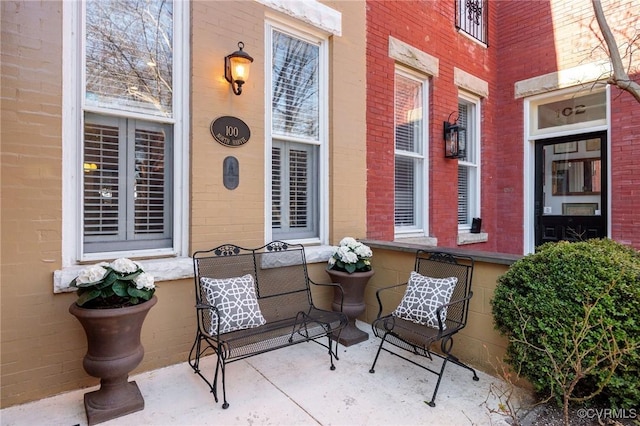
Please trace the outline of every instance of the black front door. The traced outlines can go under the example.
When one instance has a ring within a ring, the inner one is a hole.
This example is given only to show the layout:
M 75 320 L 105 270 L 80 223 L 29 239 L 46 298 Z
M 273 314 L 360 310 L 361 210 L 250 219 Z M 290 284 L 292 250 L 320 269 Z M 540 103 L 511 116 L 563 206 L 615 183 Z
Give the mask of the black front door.
M 607 205 L 606 132 L 579 135 L 535 141 L 535 246 L 548 242 L 564 240 L 577 241 L 607 236 Z

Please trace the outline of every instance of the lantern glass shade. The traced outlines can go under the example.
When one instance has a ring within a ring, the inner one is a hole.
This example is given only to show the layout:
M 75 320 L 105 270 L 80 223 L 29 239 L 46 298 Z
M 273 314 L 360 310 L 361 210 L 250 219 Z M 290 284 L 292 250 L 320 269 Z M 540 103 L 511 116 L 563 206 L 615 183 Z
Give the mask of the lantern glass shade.
M 445 121 L 444 124 L 445 155 L 446 158 L 459 158 L 464 157 L 464 148 L 460 146 L 460 142 L 459 131 L 462 129 L 456 124 L 452 124 Z
M 250 68 L 251 60 L 244 57 L 236 56 L 230 58 L 230 63 L 232 79 L 235 82 L 245 82 L 248 80 Z
M 253 62 L 253 58 L 245 52 L 243 51 L 244 45 L 243 41 L 238 43 L 239 50 L 225 57 L 225 78 L 232 86 L 233 91 L 236 95 L 240 95 L 242 91 L 242 85 L 247 82 L 249 75 L 251 63 Z

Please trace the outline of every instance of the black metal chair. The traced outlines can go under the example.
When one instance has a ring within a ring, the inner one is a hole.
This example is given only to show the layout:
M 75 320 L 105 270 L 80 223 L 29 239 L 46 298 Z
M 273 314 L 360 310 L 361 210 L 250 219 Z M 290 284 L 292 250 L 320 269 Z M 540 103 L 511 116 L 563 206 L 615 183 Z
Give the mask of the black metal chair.
M 436 396 L 446 365 L 450 361 L 473 372 L 473 381 L 479 380 L 476 371 L 451 354 L 454 335 L 466 326 L 470 299 L 472 295 L 471 286 L 474 263 L 473 258 L 440 252 L 419 250 L 416 255 L 414 271 L 425 277 L 442 278 L 453 277 L 457 278 L 449 303 L 438 306 L 436 312 L 438 322 L 431 325 L 420 324 L 413 320 L 405 319 L 396 311 L 388 312 L 396 308 L 397 303 L 391 303 L 394 291 L 399 296 L 409 283 L 405 283 L 379 289 L 376 294 L 379 305 L 378 317 L 372 324 L 373 332 L 381 341 L 370 371 L 374 374 L 376 363 L 382 350 L 397 356 L 438 376 L 437 382 L 429 405 L 434 408 Z M 432 360 L 434 356 L 441 358 L 442 364 L 438 371 L 406 357 L 395 351 L 398 348 Z M 430 348 L 439 341 L 441 353 L 435 352 Z M 386 311 L 383 305 L 383 299 L 387 305 Z M 424 305 L 421 309 L 429 309 Z

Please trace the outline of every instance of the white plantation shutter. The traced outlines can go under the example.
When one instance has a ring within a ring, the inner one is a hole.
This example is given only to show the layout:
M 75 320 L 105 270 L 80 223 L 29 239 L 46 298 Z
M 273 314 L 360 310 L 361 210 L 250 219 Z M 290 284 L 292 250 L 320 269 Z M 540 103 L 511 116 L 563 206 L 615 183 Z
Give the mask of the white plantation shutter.
M 306 238 L 314 235 L 317 231 L 317 217 L 316 213 L 318 201 L 316 178 L 317 174 L 317 164 L 316 147 L 312 145 L 278 141 L 273 141 L 274 146 L 272 150 L 272 225 L 274 238 Z
M 272 151 L 272 224 L 273 229 L 281 229 L 282 221 L 282 162 L 281 155 L 282 148 L 273 146 Z
M 310 185 L 310 178 L 309 174 L 311 167 L 309 160 L 309 153 L 303 149 L 295 149 L 293 148 L 289 150 L 289 195 L 290 217 L 289 224 L 291 228 L 303 229 L 307 227 L 309 212 L 309 197 L 311 196 Z
M 404 74 L 396 72 L 395 77 L 395 185 L 394 220 L 396 227 L 417 228 L 421 226 L 419 214 L 422 202 L 421 195 L 424 159 L 423 150 L 424 143 L 423 122 L 423 82 L 410 77 Z
M 121 185 L 119 172 L 120 166 L 120 136 L 121 130 L 115 122 L 113 126 L 88 122 L 85 127 L 84 180 L 84 234 L 87 241 L 99 241 L 104 237 L 118 237 L 119 230 L 118 225 L 118 219 L 120 215 L 119 189 Z
M 135 227 L 133 232 L 138 239 L 145 235 L 151 236 L 164 234 L 168 225 L 166 212 L 169 205 L 167 198 L 171 195 L 168 186 L 169 179 L 168 170 L 165 166 L 165 157 L 169 147 L 165 131 L 140 128 L 135 128 L 135 184 L 134 191 L 135 215 Z
M 85 121 L 83 180 L 84 206 L 84 230 L 85 252 L 91 252 L 165 247 L 171 240 L 171 192 L 169 187 L 171 172 L 164 159 L 171 155 L 170 126 L 131 119 L 87 114 Z M 133 145 L 127 142 L 133 140 Z

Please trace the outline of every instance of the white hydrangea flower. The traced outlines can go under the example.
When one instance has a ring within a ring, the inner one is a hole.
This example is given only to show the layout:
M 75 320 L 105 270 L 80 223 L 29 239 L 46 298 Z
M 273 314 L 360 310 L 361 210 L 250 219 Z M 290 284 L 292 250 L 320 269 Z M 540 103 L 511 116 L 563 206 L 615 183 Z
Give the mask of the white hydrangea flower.
M 347 247 L 343 246 L 338 249 L 338 254 L 340 258 L 341 261 L 348 264 L 351 263 L 357 263 L 358 259 L 358 256 Z
M 143 272 L 134 279 L 135 285 L 136 283 L 136 288 L 141 290 L 143 289 L 148 290 L 155 289 L 154 278 L 152 275 Z
M 333 257 L 332 257 L 330 258 L 329 258 L 328 262 L 329 266 L 331 266 L 335 265 L 336 261 L 337 260 Z
M 339 244 L 342 246 L 352 247 L 357 244 L 358 244 L 356 240 L 354 238 L 350 237 L 346 237 L 342 239 Z
M 358 255 L 356 256 L 364 258 L 368 257 L 372 257 L 372 253 L 371 249 L 367 246 L 361 243 L 359 243 L 354 249 L 354 252 Z
M 100 281 L 106 276 L 107 270 L 100 264 L 97 265 L 93 265 L 82 270 L 79 274 L 76 281 L 78 284 L 82 284 L 95 283 Z
M 127 258 L 120 258 L 113 261 L 110 266 L 114 270 L 122 274 L 127 274 L 132 273 L 138 270 L 139 268 L 138 264 Z

